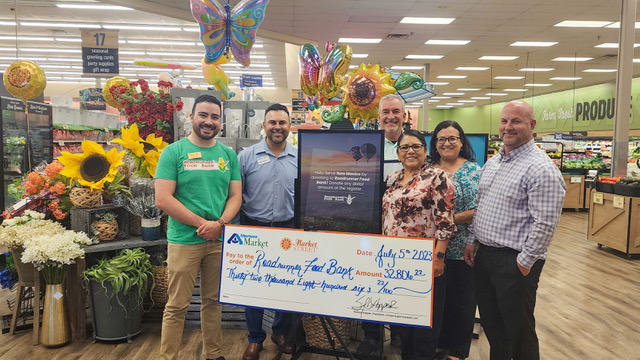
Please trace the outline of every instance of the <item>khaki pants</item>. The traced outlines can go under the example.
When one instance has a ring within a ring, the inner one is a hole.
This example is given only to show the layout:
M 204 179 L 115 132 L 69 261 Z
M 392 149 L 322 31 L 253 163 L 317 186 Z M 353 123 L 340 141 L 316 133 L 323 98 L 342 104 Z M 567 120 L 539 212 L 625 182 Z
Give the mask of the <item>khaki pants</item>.
M 203 341 L 203 354 L 207 358 L 214 359 L 222 355 L 221 346 L 222 341 L 221 332 L 221 306 L 218 301 L 222 243 L 218 241 L 208 241 L 202 244 L 188 245 L 183 245 L 168 243 L 168 301 L 164 310 L 161 337 L 161 353 L 162 359 L 171 360 L 175 359 L 180 348 L 184 326 L 185 316 L 190 303 L 198 271 L 200 268 L 201 274 L 200 286 L 201 292 L 201 325 Z

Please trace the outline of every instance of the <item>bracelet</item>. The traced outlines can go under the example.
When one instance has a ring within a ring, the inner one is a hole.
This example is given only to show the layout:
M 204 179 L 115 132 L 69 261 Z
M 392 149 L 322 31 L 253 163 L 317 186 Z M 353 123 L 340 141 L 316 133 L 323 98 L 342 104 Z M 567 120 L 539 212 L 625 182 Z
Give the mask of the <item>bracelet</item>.
M 217 219 L 217 222 L 222 226 L 224 226 L 226 223 L 226 221 L 221 217 Z

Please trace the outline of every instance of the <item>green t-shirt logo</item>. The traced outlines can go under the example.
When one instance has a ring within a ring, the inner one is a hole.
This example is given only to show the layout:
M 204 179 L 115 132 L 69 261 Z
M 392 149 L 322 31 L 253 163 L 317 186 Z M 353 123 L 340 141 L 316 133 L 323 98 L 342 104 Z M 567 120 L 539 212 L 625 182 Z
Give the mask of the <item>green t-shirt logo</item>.
M 229 161 L 223 161 L 225 160 L 221 157 L 219 157 L 218 164 L 218 168 L 221 172 L 225 173 L 224 172 L 228 170 L 227 165 Z

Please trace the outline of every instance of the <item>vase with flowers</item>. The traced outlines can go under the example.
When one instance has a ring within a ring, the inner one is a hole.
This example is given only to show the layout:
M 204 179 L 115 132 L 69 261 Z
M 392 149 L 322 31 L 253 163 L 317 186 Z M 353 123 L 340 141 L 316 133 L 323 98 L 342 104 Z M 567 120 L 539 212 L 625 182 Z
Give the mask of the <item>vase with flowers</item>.
M 80 246 L 93 244 L 91 239 L 85 233 L 65 230 L 55 234 L 39 235 L 26 239 L 24 243 L 24 249 L 21 260 L 25 263 L 32 263 L 42 274 L 46 284 L 44 302 L 44 308 L 42 320 L 42 329 L 40 341 L 45 346 L 54 347 L 66 344 L 70 339 L 70 327 L 67 315 L 65 290 L 63 284 L 65 280 L 68 266 L 74 263 L 79 258 L 84 258 L 84 249 Z
M 72 188 L 69 194 L 70 199 L 74 206 L 82 208 L 87 208 L 94 207 L 101 204 L 102 199 L 101 194 L 106 182 L 113 182 L 118 171 L 118 166 L 123 164 L 122 159 L 124 155 L 124 151 L 119 152 L 115 147 L 106 152 L 100 145 L 95 142 L 87 140 L 83 140 L 81 146 L 83 152 L 78 154 L 73 154 L 63 151 L 61 155 L 58 159 L 64 167 L 60 173 L 65 176 L 69 177 L 77 185 Z
M 122 107 L 127 117 L 129 125 L 137 124 L 140 129 L 140 134 L 144 137 L 153 134 L 164 141 L 171 142 L 173 138 L 173 114 L 175 109 L 179 111 L 183 108 L 183 103 L 179 101 L 174 106 L 169 92 L 173 85 L 171 82 L 160 80 L 158 83 L 158 91 L 152 90 L 147 81 L 142 79 L 130 83 L 128 87 L 124 86 L 112 86 L 109 90 L 111 94 L 119 103 Z

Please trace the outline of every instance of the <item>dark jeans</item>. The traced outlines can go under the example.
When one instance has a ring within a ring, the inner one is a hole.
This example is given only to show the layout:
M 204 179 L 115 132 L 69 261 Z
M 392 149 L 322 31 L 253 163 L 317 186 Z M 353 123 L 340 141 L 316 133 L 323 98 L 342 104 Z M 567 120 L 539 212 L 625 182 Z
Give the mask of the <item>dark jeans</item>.
M 445 268 L 445 273 L 439 277 L 435 277 L 433 285 L 433 299 L 432 328 L 420 327 L 402 326 L 402 347 L 402 360 L 433 360 L 435 356 L 437 344 L 442 322 L 442 315 L 445 299 L 447 270 Z
M 490 360 L 536 360 L 540 359 L 538 340 L 535 329 L 534 309 L 539 278 L 545 261 L 537 260 L 526 277 L 521 274 L 516 262 L 518 251 L 506 248 L 496 248 L 480 245 L 475 258 L 474 277 L 477 301 L 482 324 L 490 345 Z
M 259 308 L 251 308 L 247 307 L 245 310 L 245 315 L 247 327 L 249 332 L 248 337 L 249 343 L 262 343 L 266 338 L 266 333 L 262 328 L 263 316 L 264 310 Z M 291 329 L 292 315 L 291 313 L 276 311 L 272 328 L 273 334 L 280 335 L 287 335 Z M 257 221 L 241 214 L 241 222 L 243 225 L 262 226 L 269 226 L 269 224 Z M 293 228 L 295 222 L 293 220 L 275 223 L 280 227 Z
M 457 260 L 445 259 L 447 277 L 446 280 L 446 292 L 441 333 L 440 332 L 438 348 L 448 349 L 448 354 L 455 357 L 462 358 L 468 358 L 473 332 L 476 304 L 473 280 L 473 268 L 467 265 L 464 260 Z

